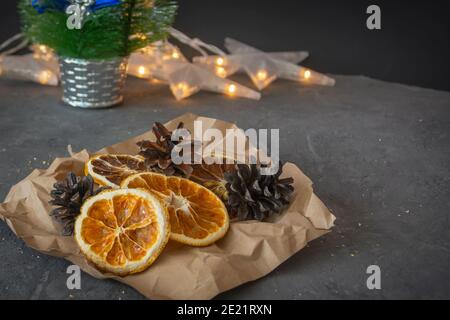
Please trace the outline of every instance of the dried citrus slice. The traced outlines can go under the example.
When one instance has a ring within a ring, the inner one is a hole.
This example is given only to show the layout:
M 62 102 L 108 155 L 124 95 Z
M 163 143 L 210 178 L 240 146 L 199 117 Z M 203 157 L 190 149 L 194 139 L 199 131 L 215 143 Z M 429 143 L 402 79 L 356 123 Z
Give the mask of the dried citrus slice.
M 218 196 L 206 188 L 190 180 L 172 176 L 165 176 L 160 174 L 149 172 L 134 175 L 127 178 L 121 184 L 121 188 L 143 188 L 149 190 L 165 203 L 168 209 L 171 227 L 171 239 L 183 243 L 194 246 L 206 246 L 211 244 L 223 237 L 226 233 L 229 227 L 229 217 L 225 206 Z
M 100 269 L 119 275 L 125 275 L 142 271 L 153 263 L 167 243 L 170 233 L 170 227 L 167 210 L 159 199 L 146 190 L 136 189 L 116 189 L 114 190 L 107 190 L 85 201 L 75 223 L 74 233 L 76 241 L 84 255 Z
M 90 174 L 98 185 L 109 186 L 115 188 L 119 187 L 120 183 L 127 177 L 136 173 L 145 171 L 144 157 L 138 156 L 113 154 L 105 154 L 92 157 L 85 165 L 85 173 L 86 175 Z

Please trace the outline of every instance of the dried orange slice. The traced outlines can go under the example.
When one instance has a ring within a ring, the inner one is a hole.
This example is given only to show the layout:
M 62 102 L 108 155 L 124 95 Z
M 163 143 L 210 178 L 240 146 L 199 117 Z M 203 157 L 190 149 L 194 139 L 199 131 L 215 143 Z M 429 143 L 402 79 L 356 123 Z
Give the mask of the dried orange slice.
M 170 227 L 167 210 L 159 199 L 146 190 L 136 189 L 117 189 L 115 190 L 107 190 L 85 201 L 77 218 L 74 230 L 75 238 L 83 254 L 100 269 L 119 275 L 125 275 L 142 271 L 149 267 L 159 255 L 169 239 Z
M 149 172 L 134 175 L 127 178 L 121 184 L 121 188 L 141 188 L 149 190 L 157 196 L 160 200 L 166 204 L 168 210 L 171 227 L 171 239 L 186 244 L 194 246 L 206 246 L 211 244 L 223 237 L 226 233 L 229 227 L 229 219 L 226 207 L 217 195 L 206 188 L 190 180 L 173 176 L 165 176 L 160 174 Z
M 138 156 L 114 154 L 104 154 L 92 157 L 85 165 L 85 173 L 86 175 L 90 174 L 96 183 L 103 186 L 109 186 L 115 188 L 119 187 L 120 183 L 127 177 L 136 173 L 145 171 L 144 157 Z

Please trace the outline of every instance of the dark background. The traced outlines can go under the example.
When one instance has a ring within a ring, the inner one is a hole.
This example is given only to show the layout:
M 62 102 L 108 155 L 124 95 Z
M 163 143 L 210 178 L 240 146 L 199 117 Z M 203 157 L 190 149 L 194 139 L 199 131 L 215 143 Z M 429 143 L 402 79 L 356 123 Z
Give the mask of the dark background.
M 93 151 L 143 133 L 156 121 L 165 122 L 187 112 L 234 122 L 241 128 L 280 128 L 280 154 L 282 159 L 297 164 L 314 183 L 314 192 L 337 217 L 336 226 L 331 233 L 311 243 L 267 276 L 220 295 L 221 299 L 450 299 L 450 201 L 450 92 L 422 89 L 359 77 L 336 75 L 336 87 L 303 86 L 291 81 L 277 81 L 264 91 L 262 100 L 234 99 L 204 91 L 180 102 L 175 100 L 166 85 L 156 85 L 130 77 L 125 88 L 125 103 L 120 107 L 102 110 L 83 110 L 62 105 L 60 87 L 45 87 L 29 82 L 0 80 L 0 199 L 4 198 L 11 186 L 37 168 L 47 167 L 55 157 L 67 156 L 68 143 L 77 151 L 86 148 Z M 225 36 L 231 36 L 266 50 L 308 49 L 312 55 L 305 64 L 324 72 L 340 74 L 362 74 L 381 79 L 449 90 L 448 44 L 449 12 L 444 2 L 376 1 L 382 8 L 382 31 L 368 31 L 365 26 L 367 1 L 279 1 L 183 0 L 175 27 L 220 46 Z M 144 298 L 131 288 L 117 282 L 98 280 L 83 273 L 82 290 L 70 291 L 66 286 L 68 261 L 42 254 L 26 246 L 4 223 L 0 223 L 0 299 L 135 299 Z M 0 0 L 0 39 L 6 39 L 20 30 L 14 0 Z M 382 290 L 368 290 L 366 268 L 374 263 L 382 268 Z M 253 87 L 246 76 L 237 76 L 238 82 Z
M 380 79 L 438 89 L 450 90 L 449 67 L 450 50 L 449 41 L 450 21 L 447 1 L 416 1 L 394 0 L 386 1 L 316 0 L 312 1 L 292 0 L 263 1 L 252 0 L 179 0 L 180 7 L 175 27 L 190 35 L 220 46 L 226 36 L 233 37 L 265 50 L 308 50 L 311 54 L 305 65 L 327 73 L 364 75 Z M 17 1 L 11 0 L 2 0 L 0 14 L 0 42 L 7 38 L 20 30 L 19 19 L 15 9 Z M 366 28 L 366 8 L 371 4 L 378 4 L 381 8 L 382 30 L 371 31 Z

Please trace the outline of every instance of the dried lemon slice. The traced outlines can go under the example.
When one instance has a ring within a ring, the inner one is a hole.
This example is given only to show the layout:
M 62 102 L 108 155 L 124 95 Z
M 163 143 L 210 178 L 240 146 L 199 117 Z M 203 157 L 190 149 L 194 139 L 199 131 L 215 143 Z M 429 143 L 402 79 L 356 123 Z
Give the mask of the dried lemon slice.
M 169 239 L 170 229 L 167 210 L 157 197 L 145 190 L 135 189 L 117 189 L 104 191 L 97 195 L 86 200 L 76 221 L 74 230 L 75 238 L 83 254 L 100 269 L 119 275 L 125 275 L 143 271 L 152 264 L 159 255 Z
M 149 190 L 159 198 L 162 202 L 166 204 L 169 214 L 171 229 L 171 239 L 186 244 L 194 246 L 207 246 L 222 238 L 226 233 L 229 227 L 229 219 L 226 207 L 217 195 L 206 188 L 194 182 L 187 179 L 171 176 L 168 177 L 157 173 L 146 172 L 134 175 L 127 178 L 121 184 L 121 188 L 141 188 Z

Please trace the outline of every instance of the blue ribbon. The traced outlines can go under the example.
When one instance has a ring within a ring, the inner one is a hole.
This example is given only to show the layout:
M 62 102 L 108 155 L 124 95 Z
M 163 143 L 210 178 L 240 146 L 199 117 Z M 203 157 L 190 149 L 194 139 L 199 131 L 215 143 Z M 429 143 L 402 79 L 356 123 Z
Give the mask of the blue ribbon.
M 120 0 L 96 0 L 94 4 L 90 7 L 92 11 L 100 10 L 100 9 L 108 7 L 115 6 L 121 4 L 122 1 Z
M 67 0 L 31 0 L 31 4 L 36 10 L 40 14 L 44 13 L 48 9 L 54 9 L 60 11 L 65 12 L 66 8 L 72 3 Z M 89 8 L 90 11 L 96 11 L 104 8 L 109 7 L 115 6 L 121 4 L 122 0 L 96 0 Z

